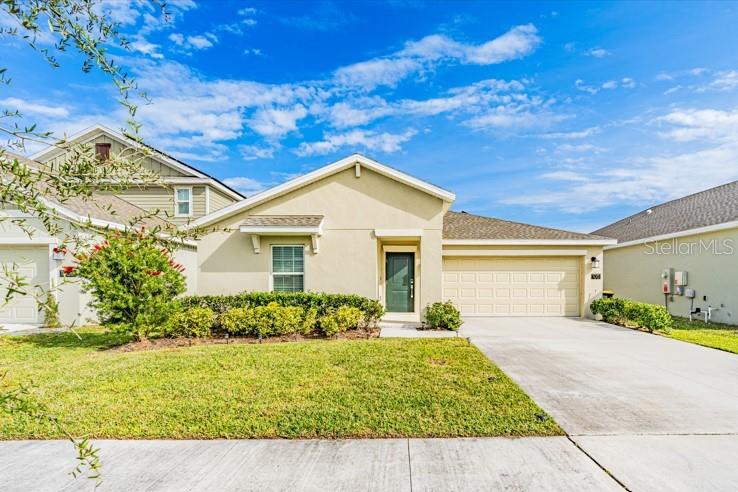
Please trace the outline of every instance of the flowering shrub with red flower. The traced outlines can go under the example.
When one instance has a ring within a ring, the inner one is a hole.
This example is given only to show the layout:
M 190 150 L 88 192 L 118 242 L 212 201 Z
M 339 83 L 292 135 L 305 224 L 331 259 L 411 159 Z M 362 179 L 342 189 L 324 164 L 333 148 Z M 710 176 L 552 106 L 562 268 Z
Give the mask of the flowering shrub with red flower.
M 140 338 L 144 338 L 166 321 L 174 306 L 172 300 L 185 291 L 184 267 L 173 259 L 170 250 L 161 247 L 156 238 L 141 232 L 127 232 L 112 235 L 106 240 L 92 246 L 89 252 L 76 255 L 77 266 L 73 270 L 76 275 L 84 279 L 83 288 L 92 294 L 93 300 L 92 305 L 103 323 L 120 325 Z

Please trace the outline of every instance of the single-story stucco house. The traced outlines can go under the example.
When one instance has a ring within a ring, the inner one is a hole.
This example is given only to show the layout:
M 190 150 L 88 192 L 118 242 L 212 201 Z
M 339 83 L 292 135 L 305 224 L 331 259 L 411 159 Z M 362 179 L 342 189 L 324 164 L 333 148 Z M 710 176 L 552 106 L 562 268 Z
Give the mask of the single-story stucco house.
M 218 180 L 156 149 L 143 160 L 144 167 L 160 175 L 164 186 L 139 185 L 110 196 L 103 193 L 94 201 L 116 212 L 113 217 L 102 217 L 100 208 L 76 201 L 54 205 L 71 227 L 88 219 L 121 227 L 125 218 L 157 210 L 161 219 L 183 228 L 202 226 L 211 231 L 180 249 L 178 261 L 185 263 L 188 294 L 226 294 L 247 291 L 314 291 L 357 294 L 380 300 L 387 310 L 386 320 L 421 321 L 424 308 L 431 302 L 451 300 L 465 316 L 589 316 L 588 303 L 601 295 L 603 287 L 603 247 L 615 244 L 615 240 L 594 234 L 584 234 L 450 211 L 455 194 L 356 153 L 350 156 L 252 196 L 245 198 Z M 53 246 L 63 240 L 40 229 L 31 239 L 7 220 L 0 222 L 0 264 L 20 266 L 34 284 L 56 286 L 61 270 L 72 259 L 53 255 Z M 123 135 L 98 125 L 68 139 L 72 142 L 93 145 L 101 160 L 139 144 Z M 42 324 L 34 299 L 20 297 L 0 309 L 0 323 Z M 83 323 L 90 314 L 78 286 L 66 286 L 58 295 L 63 321 Z M 56 148 L 33 155 L 30 161 L 43 164 L 65 158 Z M 14 215 L 13 204 L 4 204 L 6 214 Z
M 618 239 L 618 244 L 605 246 L 604 287 L 615 292 L 616 296 L 657 304 L 666 304 L 671 314 L 686 317 L 693 311 L 700 309 L 699 319 L 704 319 L 704 313 L 709 311 L 712 321 L 738 325 L 738 180 L 655 206 L 597 230 L 592 233 Z M 664 294 L 665 283 L 669 292 Z
M 204 294 L 232 293 L 247 290 L 300 290 L 353 293 L 381 300 L 387 311 L 387 320 L 419 321 L 427 303 L 451 300 L 465 316 L 588 316 L 588 304 L 602 292 L 602 247 L 616 242 L 599 235 L 571 232 L 450 211 L 455 194 L 361 155 L 355 154 L 195 220 L 192 225 L 216 229 L 198 241 L 197 292 Z

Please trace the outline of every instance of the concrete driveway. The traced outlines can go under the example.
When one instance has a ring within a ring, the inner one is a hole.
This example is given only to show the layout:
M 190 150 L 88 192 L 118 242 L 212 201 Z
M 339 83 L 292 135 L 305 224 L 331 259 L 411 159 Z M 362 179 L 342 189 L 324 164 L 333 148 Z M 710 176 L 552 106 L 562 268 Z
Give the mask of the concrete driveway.
M 580 448 L 630 490 L 738 490 L 738 374 L 738 356 L 712 349 L 588 320 L 564 318 L 468 318 L 461 331 L 525 390 L 534 400 L 554 417 Z

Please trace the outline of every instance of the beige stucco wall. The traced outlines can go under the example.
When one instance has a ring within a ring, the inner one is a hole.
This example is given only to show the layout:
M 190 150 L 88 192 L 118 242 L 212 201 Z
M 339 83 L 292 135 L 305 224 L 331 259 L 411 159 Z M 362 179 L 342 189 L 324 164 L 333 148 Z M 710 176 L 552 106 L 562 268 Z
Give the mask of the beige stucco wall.
M 657 304 L 664 304 L 661 274 L 665 268 L 688 272 L 688 287 L 697 290 L 693 306 L 705 309 L 709 306 L 720 308 L 713 313 L 713 320 L 738 325 L 738 228 L 723 231 L 690 236 L 668 240 L 605 250 L 605 289 L 613 290 L 617 296 Z M 669 303 L 669 311 L 674 315 L 689 316 L 690 299 L 675 295 Z M 702 296 L 707 296 L 706 302 Z
M 549 253 L 557 251 L 578 252 L 585 252 L 577 257 L 581 259 L 579 288 L 580 296 L 580 307 L 579 311 L 583 316 L 593 317 L 588 305 L 593 300 L 602 296 L 604 273 L 603 267 L 604 261 L 603 248 L 599 246 L 578 245 L 566 246 L 551 245 L 529 246 L 506 246 L 502 245 L 486 246 L 467 246 L 445 245 L 442 250 L 447 256 L 451 252 L 464 253 L 464 257 L 484 256 L 485 258 L 494 257 L 494 252 L 500 252 L 500 257 L 522 257 L 539 255 L 544 252 Z M 600 262 L 599 268 L 593 270 L 591 262 L 591 257 L 597 257 Z M 599 273 L 600 279 L 592 279 L 592 273 Z M 545 257 L 556 257 L 556 255 L 548 255 Z
M 271 244 L 302 244 L 306 245 L 305 266 L 305 289 L 311 291 L 350 293 L 381 299 L 380 242 L 374 235 L 374 229 L 422 229 L 423 235 L 420 241 L 421 269 L 418 273 L 420 307 L 439 299 L 441 291 L 441 240 L 442 220 L 448 204 L 437 198 L 365 168 L 357 179 L 353 167 L 228 218 L 213 226 L 222 230 L 203 237 L 198 245 L 198 291 L 203 294 L 240 292 L 246 290 L 268 290 L 270 286 Z M 238 226 L 247 215 L 264 215 L 269 214 L 324 215 L 323 234 L 319 240 L 319 253 L 313 253 L 309 237 L 261 237 L 261 254 L 255 254 L 249 235 L 238 231 Z

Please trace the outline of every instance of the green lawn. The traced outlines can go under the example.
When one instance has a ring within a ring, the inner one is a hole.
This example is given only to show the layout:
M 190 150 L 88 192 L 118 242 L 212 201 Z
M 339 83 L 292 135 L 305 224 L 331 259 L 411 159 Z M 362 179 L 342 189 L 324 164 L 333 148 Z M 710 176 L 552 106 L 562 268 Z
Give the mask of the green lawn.
M 8 372 L 5 385 L 32 381 L 32 393 L 77 434 L 99 438 L 256 438 L 265 437 L 310 438 L 430 436 L 501 436 L 560 435 L 562 429 L 466 339 L 319 341 L 255 345 L 214 345 L 136 352 L 122 352 L 103 350 L 124 340 L 120 337 L 89 328 L 81 332 L 82 340 L 69 333 L 47 334 L 28 337 L 0 337 L 0 362 Z M 62 437 L 49 425 L 0 413 L 0 439 Z
M 680 340 L 726 351 L 738 354 L 738 326 L 730 325 L 725 325 L 713 323 L 707 324 L 701 321 L 690 321 L 686 318 L 674 317 L 674 324 L 672 330 L 664 335 Z

